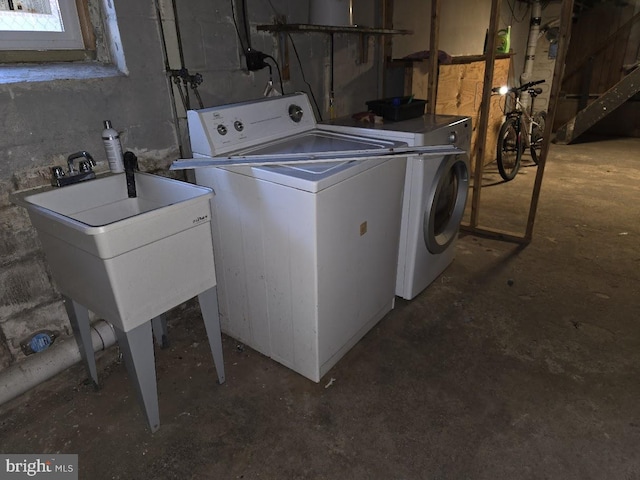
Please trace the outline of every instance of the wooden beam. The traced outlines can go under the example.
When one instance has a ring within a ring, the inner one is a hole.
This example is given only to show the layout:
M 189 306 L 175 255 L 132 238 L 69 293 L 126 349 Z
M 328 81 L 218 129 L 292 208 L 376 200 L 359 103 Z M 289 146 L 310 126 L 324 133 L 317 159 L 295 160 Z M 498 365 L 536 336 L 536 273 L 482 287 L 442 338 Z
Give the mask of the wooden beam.
M 591 58 L 596 56 L 611 45 L 616 36 L 620 34 L 624 29 L 631 28 L 636 22 L 640 20 L 640 12 L 638 12 L 629 20 L 622 25 L 615 31 L 610 34 L 607 38 L 603 39 L 600 43 L 590 50 L 584 53 L 583 57 L 574 63 L 573 69 L 566 72 L 563 78 L 565 80 L 570 78 L 581 71 L 585 63 Z
M 93 26 L 91 22 L 88 3 L 88 0 L 76 0 L 76 5 L 84 44 L 86 50 L 96 50 L 96 39 Z
M 430 36 L 429 59 L 428 89 L 427 110 L 427 114 L 436 114 L 437 85 L 438 83 L 438 63 L 439 41 L 440 8 L 441 0 L 431 0 L 431 13 Z
M 461 224 L 460 230 L 471 234 L 493 239 L 512 242 L 512 243 L 525 244 L 525 238 L 521 234 L 485 227 L 478 226 L 472 227 L 467 224 Z
M 382 29 L 393 29 L 393 20 L 394 0 L 382 0 Z M 383 45 L 383 57 L 385 62 L 390 62 L 392 57 L 392 37 L 384 35 L 382 39 Z
M 636 69 L 625 77 L 596 100 L 577 113 L 576 116 L 557 130 L 555 136 L 555 143 L 568 144 L 572 142 L 580 135 L 611 113 L 640 91 L 640 69 Z
M 587 107 L 590 95 L 591 86 L 591 82 L 593 74 L 593 70 L 594 58 L 590 57 L 583 67 L 582 72 L 581 84 L 579 98 L 578 107 L 578 111 L 580 111 Z
M 502 0 L 492 0 L 491 11 L 486 50 L 483 92 L 480 110 L 476 148 L 474 172 L 474 182 L 473 186 L 470 225 L 475 228 L 478 224 L 480 201 L 480 196 L 482 185 L 482 177 L 484 166 L 484 159 L 489 118 L 490 101 L 497 42 L 497 33 L 500 16 L 500 9 Z
M 531 200 L 525 235 L 525 239 L 526 243 L 530 243 L 533 234 L 533 230 L 541 188 L 550 142 L 551 135 L 563 78 L 566 56 L 570 39 L 573 8 L 574 0 L 563 0 L 561 8 L 561 17 L 558 50 L 550 93 L 549 104 L 543 140 Z

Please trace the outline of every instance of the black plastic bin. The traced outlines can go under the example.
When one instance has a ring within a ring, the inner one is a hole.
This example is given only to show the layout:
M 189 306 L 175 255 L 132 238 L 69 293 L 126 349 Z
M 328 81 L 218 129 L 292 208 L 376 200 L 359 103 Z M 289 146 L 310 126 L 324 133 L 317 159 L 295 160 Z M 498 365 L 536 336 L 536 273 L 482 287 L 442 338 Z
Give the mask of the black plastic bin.
M 394 97 L 369 101 L 366 102 L 367 108 L 375 114 L 382 117 L 387 120 L 396 121 L 405 120 L 422 116 L 425 110 L 426 100 L 416 99 L 411 96 L 405 96 L 403 97 Z

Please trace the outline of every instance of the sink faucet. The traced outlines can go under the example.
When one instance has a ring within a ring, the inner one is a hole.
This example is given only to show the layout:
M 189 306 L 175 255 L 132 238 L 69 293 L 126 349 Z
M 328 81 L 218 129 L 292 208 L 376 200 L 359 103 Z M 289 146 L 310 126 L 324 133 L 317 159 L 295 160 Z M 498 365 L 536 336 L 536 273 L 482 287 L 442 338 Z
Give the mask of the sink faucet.
M 138 170 L 138 163 L 136 155 L 130 151 L 124 152 L 123 159 L 127 187 L 128 197 L 133 198 L 137 197 L 134 172 L 136 170 Z
M 79 151 L 68 156 L 67 160 L 68 170 L 68 175 L 65 173 L 63 168 L 59 166 L 55 166 L 51 168 L 52 175 L 51 182 L 52 186 L 59 187 L 74 184 L 79 182 L 96 178 L 93 168 L 97 165 L 92 156 L 86 151 Z M 77 170 L 74 165 L 74 159 L 83 158 L 84 160 L 80 161 Z
M 89 171 L 96 166 L 96 163 L 91 155 L 86 151 L 80 151 L 75 153 L 68 156 L 67 162 L 69 174 L 72 175 L 76 173 Z M 79 158 L 85 158 L 85 160 L 79 163 L 79 171 L 75 170 L 73 161 Z

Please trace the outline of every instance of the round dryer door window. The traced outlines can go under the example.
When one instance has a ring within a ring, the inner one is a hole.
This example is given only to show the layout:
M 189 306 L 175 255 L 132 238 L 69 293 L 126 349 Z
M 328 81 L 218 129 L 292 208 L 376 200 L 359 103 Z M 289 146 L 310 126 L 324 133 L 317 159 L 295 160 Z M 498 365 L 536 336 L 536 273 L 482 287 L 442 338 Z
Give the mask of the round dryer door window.
M 451 155 L 444 158 L 437 172 L 433 186 L 427 198 L 427 203 L 425 207 L 423 224 L 424 238 L 428 250 L 433 254 L 442 253 L 456 239 L 464 213 L 468 192 L 469 180 L 468 157 L 464 155 Z

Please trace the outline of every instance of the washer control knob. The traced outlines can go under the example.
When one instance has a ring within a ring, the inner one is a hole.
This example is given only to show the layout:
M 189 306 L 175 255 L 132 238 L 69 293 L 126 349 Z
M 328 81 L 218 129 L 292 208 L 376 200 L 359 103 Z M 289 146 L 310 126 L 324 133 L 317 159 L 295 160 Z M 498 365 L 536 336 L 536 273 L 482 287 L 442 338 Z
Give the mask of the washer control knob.
M 456 143 L 457 139 L 457 133 L 454 131 L 453 131 L 449 133 L 448 138 L 449 143 L 454 144 Z
M 227 128 L 225 125 L 221 124 L 217 126 L 217 130 L 219 134 L 224 136 L 225 135 L 227 134 Z
M 244 127 L 243 123 L 241 121 L 237 120 L 234 123 L 234 127 L 236 131 L 241 132 L 243 131 Z
M 289 116 L 294 122 L 299 123 L 301 120 L 303 116 L 303 110 L 300 106 L 293 104 L 291 105 L 290 105 L 288 110 Z

